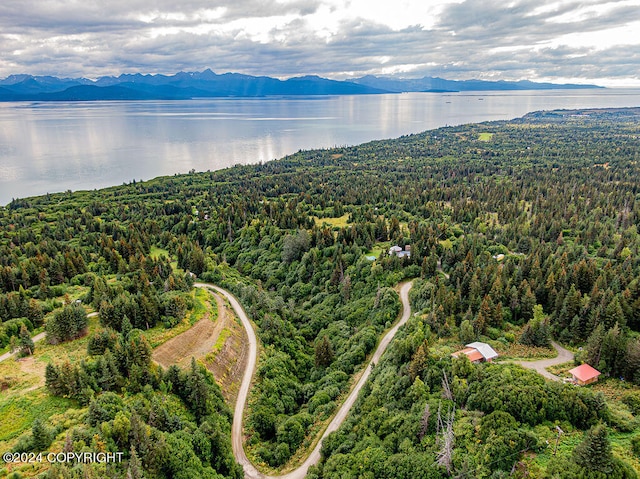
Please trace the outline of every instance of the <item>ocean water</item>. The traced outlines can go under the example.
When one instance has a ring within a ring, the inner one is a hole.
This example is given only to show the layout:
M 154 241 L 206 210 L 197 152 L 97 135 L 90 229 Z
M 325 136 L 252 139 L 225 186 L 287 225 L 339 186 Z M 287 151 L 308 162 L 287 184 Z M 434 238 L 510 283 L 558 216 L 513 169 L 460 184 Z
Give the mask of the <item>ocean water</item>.
M 357 144 L 376 139 L 391 138 L 449 125 L 516 118 L 532 111 L 558 109 L 640 106 L 640 90 L 605 89 L 503 92 L 417 93 L 382 95 L 278 98 L 213 99 L 179 101 L 0 103 L 0 205 L 5 205 L 13 199 L 67 190 L 88 190 L 178 173 L 221 169 L 229 166 L 269 161 L 300 150 Z

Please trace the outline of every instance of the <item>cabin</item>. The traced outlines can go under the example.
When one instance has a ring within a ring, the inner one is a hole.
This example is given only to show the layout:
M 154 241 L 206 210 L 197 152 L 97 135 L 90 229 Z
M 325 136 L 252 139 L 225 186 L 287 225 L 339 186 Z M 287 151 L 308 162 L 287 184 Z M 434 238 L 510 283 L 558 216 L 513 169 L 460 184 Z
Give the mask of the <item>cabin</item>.
M 582 386 L 590 384 L 597 381 L 599 376 L 601 373 L 590 365 L 585 363 L 577 367 L 570 370 L 569 372 L 572 376 L 574 384 L 575 383 Z
M 498 357 L 498 353 L 488 344 L 480 342 L 473 342 L 465 346 L 465 349 L 452 353 L 452 356 L 457 358 L 462 354 L 466 355 L 472 363 L 491 362 L 494 358 Z
M 389 250 L 389 255 L 392 256 L 394 255 L 400 258 L 409 257 L 411 256 L 411 247 L 410 245 L 406 245 L 404 249 L 397 245 L 393 245 Z

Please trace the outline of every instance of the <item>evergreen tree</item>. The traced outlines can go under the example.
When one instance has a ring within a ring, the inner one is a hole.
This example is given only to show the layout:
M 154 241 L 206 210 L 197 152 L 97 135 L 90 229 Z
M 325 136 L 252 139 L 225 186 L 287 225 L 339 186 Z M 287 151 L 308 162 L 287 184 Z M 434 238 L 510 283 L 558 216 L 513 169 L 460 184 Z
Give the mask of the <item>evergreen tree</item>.
M 619 324 L 623 329 L 626 324 L 626 320 L 621 306 L 617 296 L 606 306 L 603 319 L 606 330 L 612 328 L 615 324 Z
M 625 369 L 627 357 L 627 340 L 625 336 L 620 330 L 617 322 L 604 336 L 602 342 L 600 358 L 597 368 L 604 372 L 615 376 L 619 376 L 623 374 Z
M 80 304 L 68 304 L 62 310 L 57 312 L 47 323 L 46 328 L 48 341 L 54 344 L 78 338 L 85 333 L 88 325 L 88 321 L 86 312 Z
M 536 304 L 536 298 L 532 291 L 530 286 L 527 280 L 523 280 L 523 283 L 521 284 L 522 296 L 520 302 L 520 318 L 525 321 L 527 321 L 533 318 L 533 309 Z
M 572 283 L 571 287 L 565 297 L 558 318 L 559 325 L 561 329 L 569 327 L 574 317 L 579 315 L 582 297 L 579 291 L 575 287 Z
M 330 365 L 333 361 L 334 357 L 334 352 L 331 343 L 326 335 L 315 345 L 315 363 L 317 367 L 326 367 Z
M 534 316 L 527 324 L 524 329 L 520 339 L 520 343 L 527 345 L 543 347 L 550 347 L 550 334 L 548 321 L 545 316 L 541 305 L 536 305 L 533 309 Z
M 21 327 L 19 337 L 19 344 L 20 354 L 23 356 L 32 355 L 35 349 L 35 346 L 33 341 L 26 326 L 23 324 Z
M 612 471 L 613 456 L 610 443 L 607 436 L 607 429 L 605 425 L 600 423 L 586 432 L 583 441 L 573 450 L 573 460 L 580 466 L 587 470 L 592 470 L 607 473 Z
M 604 338 L 605 333 L 604 329 L 604 325 L 599 324 L 593 331 L 589 337 L 586 347 L 586 356 L 585 361 L 589 364 L 598 369 L 601 356 L 602 343 Z
M 460 330 L 459 337 L 460 335 L 460 340 L 463 344 L 467 344 L 475 341 L 476 337 L 476 333 L 473 326 L 469 320 L 463 320 L 460 326 Z
M 44 317 L 43 311 L 38 301 L 32 298 L 28 304 L 27 314 L 27 318 L 36 326 L 40 326 Z
M 50 432 L 44 423 L 40 418 L 36 418 L 33 423 L 32 428 L 32 446 L 34 451 L 41 452 L 46 451 L 51 443 L 53 438 Z
M 61 375 L 60 368 L 52 363 L 47 363 L 45 370 L 45 385 L 49 392 L 51 394 L 55 396 L 63 396 L 66 392 L 66 388 L 64 384 Z
M 19 348 L 19 342 L 18 338 L 15 337 L 17 336 L 11 336 L 9 340 L 9 350 L 12 354 L 13 353 Z
M 135 449 L 132 444 L 130 451 L 130 456 L 129 465 L 127 469 L 126 479 L 144 479 L 145 476 L 143 470 L 142 464 L 137 454 Z
M 638 339 L 628 341 L 626 354 L 627 360 L 625 375 L 626 378 L 636 383 L 636 384 L 640 384 L 640 340 Z

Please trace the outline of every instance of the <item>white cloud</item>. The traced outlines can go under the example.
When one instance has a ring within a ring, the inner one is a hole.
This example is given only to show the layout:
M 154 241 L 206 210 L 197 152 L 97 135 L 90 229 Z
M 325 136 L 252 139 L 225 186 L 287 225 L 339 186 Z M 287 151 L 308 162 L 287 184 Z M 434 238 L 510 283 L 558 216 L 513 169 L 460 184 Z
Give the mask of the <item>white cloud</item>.
M 640 4 L 637 0 L 625 0 L 621 1 L 614 1 L 603 3 L 599 2 L 594 4 L 579 4 L 575 8 L 556 16 L 551 16 L 545 20 L 548 22 L 561 23 L 575 23 L 588 21 L 597 18 L 601 18 L 607 15 L 616 9 L 623 7 L 638 7 Z M 555 4 L 555 8 L 551 10 L 537 9 L 538 13 L 552 13 L 558 10 L 558 6 L 563 4 L 560 2 Z
M 547 45 L 554 47 L 565 45 L 573 47 L 588 47 L 597 50 L 603 50 L 613 46 L 624 45 L 638 45 L 638 32 L 640 32 L 640 21 L 636 21 L 623 26 L 588 32 L 573 32 L 559 36 L 547 42 Z
M 3 0 L 0 6 L 0 48 L 7 53 L 0 58 L 0 77 L 19 72 L 94 77 L 125 72 L 173 73 L 181 69 L 192 71 L 209 67 L 219 72 L 234 71 L 283 77 L 309 73 L 342 78 L 348 75 L 380 74 L 448 76 L 455 79 L 474 78 L 532 79 L 581 78 L 585 81 L 630 81 L 638 78 L 640 60 L 634 52 L 640 45 L 640 0 L 512 0 L 434 0 L 430 1 L 400 0 L 262 0 L 186 0 L 178 3 L 166 0 L 114 0 L 77 2 L 70 0 Z

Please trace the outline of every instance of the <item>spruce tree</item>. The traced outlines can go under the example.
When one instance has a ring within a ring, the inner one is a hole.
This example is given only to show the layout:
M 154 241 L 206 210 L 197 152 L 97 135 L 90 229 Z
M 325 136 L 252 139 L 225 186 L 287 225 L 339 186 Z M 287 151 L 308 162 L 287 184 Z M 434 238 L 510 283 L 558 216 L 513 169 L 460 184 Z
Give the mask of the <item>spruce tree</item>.
M 28 330 L 24 324 L 21 327 L 19 335 L 19 344 L 20 354 L 23 356 L 32 355 L 35 349 L 35 345 L 30 335 Z
M 52 395 L 56 396 L 60 396 L 64 395 L 67 391 L 62 379 L 60 370 L 57 366 L 52 363 L 47 363 L 45 371 L 45 385 L 48 390 Z
M 327 367 L 332 363 L 334 358 L 334 354 L 332 346 L 326 334 L 315 346 L 315 363 L 317 367 Z
M 53 439 L 47 427 L 40 418 L 36 418 L 32 426 L 32 442 L 33 450 L 37 452 L 42 452 L 47 450 Z
M 591 470 L 608 473 L 612 470 L 613 457 L 610 443 L 607 436 L 607 429 L 605 425 L 601 423 L 588 430 L 583 440 L 573 451 L 573 459 L 575 463 L 587 470 Z
M 143 467 L 141 462 L 137 455 L 136 451 L 133 444 L 130 449 L 130 458 L 129 465 L 127 470 L 126 479 L 143 479 L 144 477 Z

